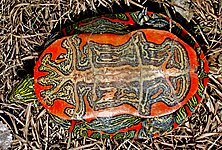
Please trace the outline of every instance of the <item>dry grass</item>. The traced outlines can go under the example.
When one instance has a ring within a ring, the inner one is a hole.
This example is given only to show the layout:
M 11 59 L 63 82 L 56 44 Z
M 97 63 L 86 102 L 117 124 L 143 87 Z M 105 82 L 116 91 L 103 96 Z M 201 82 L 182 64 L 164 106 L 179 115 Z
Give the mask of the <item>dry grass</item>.
M 210 68 L 210 78 L 205 98 L 193 114 L 179 127 L 168 135 L 153 139 L 143 140 L 119 140 L 119 141 L 107 139 L 103 140 L 98 140 L 75 136 L 75 137 L 69 133 L 63 128 L 50 121 L 49 116 L 40 104 L 34 103 L 20 104 L 10 103 L 9 96 L 16 84 L 20 80 L 18 70 L 25 74 L 31 70 L 26 71 L 21 69 L 25 66 L 33 67 L 29 64 L 26 64 L 27 60 L 38 59 L 38 48 L 44 41 L 52 29 L 56 27 L 59 23 L 68 21 L 79 16 L 78 14 L 87 10 L 96 13 L 100 8 L 108 12 L 112 12 L 113 2 L 125 8 L 131 6 L 140 9 L 144 6 L 149 6 L 147 0 L 127 0 L 123 1 L 117 0 L 53 0 L 49 1 L 45 0 L 1 0 L 0 3 L 0 121 L 7 125 L 13 135 L 12 149 L 106 149 L 184 149 L 222 149 L 222 55 L 222 0 L 193 0 L 191 4 L 194 15 L 193 20 L 198 28 L 194 31 L 196 35 L 200 35 L 204 40 L 202 47 L 205 47 L 205 53 L 209 62 Z M 162 5 L 171 7 L 175 5 L 174 1 L 170 2 L 166 0 L 156 0 Z

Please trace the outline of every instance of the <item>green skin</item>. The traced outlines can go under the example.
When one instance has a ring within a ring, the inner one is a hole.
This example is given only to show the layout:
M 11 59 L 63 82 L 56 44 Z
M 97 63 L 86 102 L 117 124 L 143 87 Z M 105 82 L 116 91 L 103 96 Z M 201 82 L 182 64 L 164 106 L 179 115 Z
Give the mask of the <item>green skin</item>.
M 34 79 L 31 75 L 27 75 L 24 79 L 20 81 L 13 92 L 13 93 L 10 98 L 11 101 L 14 102 L 19 103 L 23 102 L 21 103 L 37 102 L 37 98 L 34 92 Z
M 129 131 L 125 133 L 117 132 L 122 128 L 126 128 L 134 125 L 140 123 L 142 123 L 143 128 L 139 132 L 137 138 L 148 138 L 153 137 L 155 133 L 164 134 L 170 131 L 183 122 L 190 113 L 194 111 L 195 108 L 198 104 L 204 92 L 206 84 L 203 79 L 207 77 L 207 72 L 204 68 L 204 61 L 200 58 L 200 66 L 198 70 L 199 77 L 198 90 L 197 94 L 190 99 L 187 103 L 178 110 L 172 114 L 156 118 L 144 119 L 128 115 L 124 115 L 120 117 L 106 118 L 99 118 L 91 122 L 87 122 L 79 120 L 75 126 L 73 130 L 74 134 L 79 134 L 82 136 L 89 136 L 87 130 L 95 131 L 89 137 L 96 138 L 110 138 L 110 134 L 117 133 L 113 138 L 126 138 L 135 138 L 135 131 Z M 110 21 L 111 19 L 123 21 L 127 21 L 128 17 L 124 12 L 123 14 L 107 15 L 105 17 L 110 19 L 99 19 L 91 24 L 91 20 L 96 20 L 97 17 L 89 19 L 84 20 L 75 24 L 69 26 L 60 32 L 55 33 L 48 41 L 44 46 L 45 48 L 57 39 L 67 35 L 71 35 L 84 32 L 87 33 L 108 33 L 125 34 L 130 32 L 136 25 L 145 28 L 156 28 L 165 30 L 169 28 L 169 19 L 162 15 L 157 14 L 147 15 L 143 12 L 134 12 L 129 14 L 134 21 L 134 25 L 127 25 L 123 23 L 119 22 L 114 22 Z M 13 92 L 10 98 L 12 102 L 21 103 L 38 102 L 34 90 L 34 80 L 31 75 L 27 75 L 17 86 Z M 197 54 L 200 55 L 201 51 L 199 46 L 196 46 L 196 42 L 194 38 L 189 34 L 184 34 L 184 29 L 173 21 L 172 20 L 172 25 L 171 32 L 179 36 L 183 37 L 186 42 L 192 47 L 196 50 Z M 69 129 L 71 122 L 57 117 L 53 115 L 51 115 L 52 120 L 64 127 Z M 100 134 L 99 130 L 105 132 L 104 134 Z M 85 25 L 80 25 L 81 23 L 85 23 Z M 109 125 L 105 126 L 104 127 L 104 123 Z

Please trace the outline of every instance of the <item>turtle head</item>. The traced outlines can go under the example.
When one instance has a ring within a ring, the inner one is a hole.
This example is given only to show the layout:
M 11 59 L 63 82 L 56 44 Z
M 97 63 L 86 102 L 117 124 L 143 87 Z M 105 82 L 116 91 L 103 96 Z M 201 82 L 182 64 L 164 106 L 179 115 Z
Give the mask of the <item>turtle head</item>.
M 37 101 L 37 98 L 34 91 L 34 79 L 31 75 L 27 75 L 24 79 L 20 81 L 13 91 L 10 97 L 10 101 L 13 102 L 20 103 L 24 103 Z

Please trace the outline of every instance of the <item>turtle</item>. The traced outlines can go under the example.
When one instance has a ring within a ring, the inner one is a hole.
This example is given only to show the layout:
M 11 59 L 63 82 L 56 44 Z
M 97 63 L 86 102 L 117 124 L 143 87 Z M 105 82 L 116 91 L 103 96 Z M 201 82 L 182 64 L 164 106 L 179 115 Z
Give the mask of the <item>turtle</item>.
M 107 14 L 85 19 L 69 25 L 60 32 L 53 34 L 46 43 L 44 50 L 36 62 L 34 69 L 34 77 L 29 75 L 25 79 L 21 81 L 13 92 L 11 98 L 13 101 L 17 100 L 27 102 L 38 100 L 52 116 L 56 122 L 65 127 L 69 127 L 69 131 L 79 135 L 93 138 L 136 139 L 145 139 L 155 137 L 169 133 L 184 121 L 195 109 L 201 101 L 208 82 L 208 64 L 203 52 L 194 37 L 177 22 L 162 14 L 146 11 L 136 11 L 114 14 Z

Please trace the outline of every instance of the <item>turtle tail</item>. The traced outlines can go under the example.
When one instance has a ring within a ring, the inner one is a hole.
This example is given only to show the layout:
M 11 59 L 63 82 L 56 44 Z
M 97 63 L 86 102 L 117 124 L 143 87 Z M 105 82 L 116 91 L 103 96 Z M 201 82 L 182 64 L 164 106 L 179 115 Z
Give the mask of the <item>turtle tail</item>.
M 23 80 L 19 82 L 15 89 L 13 91 L 10 97 L 10 100 L 11 102 L 22 103 L 34 102 L 37 101 L 37 98 L 34 91 L 34 80 L 33 76 L 29 75 L 27 75 Z

